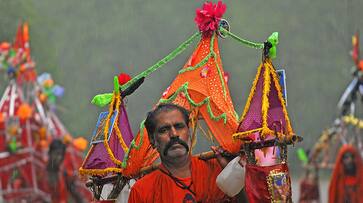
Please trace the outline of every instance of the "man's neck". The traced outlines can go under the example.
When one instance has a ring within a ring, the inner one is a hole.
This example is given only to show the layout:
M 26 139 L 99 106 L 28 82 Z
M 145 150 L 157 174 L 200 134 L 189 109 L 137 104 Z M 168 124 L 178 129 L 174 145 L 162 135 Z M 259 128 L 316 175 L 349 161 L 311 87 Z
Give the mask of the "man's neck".
M 173 176 L 181 178 L 186 178 L 191 176 L 191 169 L 190 165 L 191 161 L 191 156 L 187 156 L 170 160 L 162 160 L 163 165 L 164 165 Z

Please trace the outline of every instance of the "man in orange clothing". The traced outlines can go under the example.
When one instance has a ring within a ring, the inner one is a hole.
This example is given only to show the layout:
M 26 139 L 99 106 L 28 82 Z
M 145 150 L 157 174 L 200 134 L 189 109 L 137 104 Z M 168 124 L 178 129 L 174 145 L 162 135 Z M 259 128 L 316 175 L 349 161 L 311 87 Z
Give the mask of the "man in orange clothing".
M 221 167 L 217 160 L 204 161 L 192 156 L 190 152 L 191 142 L 189 127 L 189 114 L 187 110 L 177 105 L 171 104 L 161 104 L 148 114 L 145 124 L 151 145 L 156 148 L 160 155 L 161 165 L 158 169 L 138 180 L 132 188 L 128 203 L 159 202 L 164 203 L 201 202 L 222 202 L 226 200 L 226 197 L 222 191 L 220 191 L 216 185 L 216 176 L 221 172 Z M 220 161 L 223 161 L 220 155 L 219 156 Z
M 363 197 L 362 199 L 363 189 L 363 164 L 362 159 L 359 153 L 353 146 L 349 145 L 344 145 L 340 150 L 336 161 L 330 184 L 329 191 L 329 202 L 334 203 L 343 203 L 347 202 L 352 203 L 363 203 Z

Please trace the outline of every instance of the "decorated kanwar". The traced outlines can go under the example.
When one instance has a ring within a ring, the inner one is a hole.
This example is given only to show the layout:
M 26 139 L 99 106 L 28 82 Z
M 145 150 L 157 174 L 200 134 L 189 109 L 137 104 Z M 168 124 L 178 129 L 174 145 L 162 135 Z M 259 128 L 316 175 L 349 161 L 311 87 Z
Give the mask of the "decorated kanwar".
M 287 146 L 303 141 L 301 137 L 294 134 L 286 108 L 285 71 L 276 71 L 271 62 L 277 56 L 278 33 L 274 33 L 262 44 L 243 39 L 232 33 L 229 22 L 222 18 L 227 8 L 226 4 L 220 1 L 216 3 L 206 1 L 201 8 L 196 9 L 195 23 L 200 30 L 158 62 L 134 77 L 126 76 L 124 72 L 113 78 L 114 89 L 112 93 L 98 94 L 91 102 L 100 107 L 108 106 L 108 112 L 101 112 L 91 141 L 92 145 L 80 169 L 80 174 L 90 178 L 87 185 L 93 192 L 95 199 L 99 201 L 141 202 L 237 202 L 241 201 L 258 202 L 291 202 L 291 182 L 287 162 Z M 245 46 L 261 51 L 262 61 L 255 79 L 244 111 L 241 117 L 235 110 L 228 86 L 229 74 L 224 71 L 219 46 L 219 39 L 230 38 Z M 173 81 L 164 91 L 160 99 L 148 112 L 145 120 L 141 122 L 139 132 L 134 136 L 130 129 L 130 124 L 125 107 L 125 99 L 131 95 L 154 72 L 183 52 L 196 38 L 200 39 L 194 51 Z M 198 132 L 215 142 L 210 151 L 194 154 L 193 150 L 198 144 L 197 140 Z M 228 180 L 240 180 L 231 185 Z

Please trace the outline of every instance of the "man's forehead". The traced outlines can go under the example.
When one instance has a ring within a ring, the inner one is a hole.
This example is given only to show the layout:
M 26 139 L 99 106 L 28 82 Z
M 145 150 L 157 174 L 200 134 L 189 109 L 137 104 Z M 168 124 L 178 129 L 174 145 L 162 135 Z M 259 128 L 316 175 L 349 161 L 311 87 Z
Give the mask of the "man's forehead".
M 167 124 L 169 123 L 170 124 L 182 122 L 185 122 L 183 114 L 179 110 L 175 109 L 168 111 L 163 111 L 157 114 L 155 118 L 157 126 Z
M 157 119 L 161 117 L 167 116 L 171 116 L 174 117 L 179 116 L 183 117 L 182 111 L 181 113 L 178 109 L 172 109 L 170 110 L 166 110 L 159 112 L 156 116 Z

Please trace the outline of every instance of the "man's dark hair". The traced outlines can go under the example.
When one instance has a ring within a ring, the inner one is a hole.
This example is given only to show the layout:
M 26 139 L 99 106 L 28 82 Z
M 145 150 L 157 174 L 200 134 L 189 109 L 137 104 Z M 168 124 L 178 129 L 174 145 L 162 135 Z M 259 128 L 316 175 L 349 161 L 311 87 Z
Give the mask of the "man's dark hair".
M 56 139 L 52 141 L 49 147 L 49 149 L 48 154 L 49 154 L 55 150 L 58 149 L 63 151 L 61 152 L 65 152 L 66 148 L 66 146 L 61 140 L 57 139 Z
M 156 117 L 159 113 L 164 112 L 172 111 L 173 110 L 177 110 L 182 113 L 185 122 L 188 127 L 189 125 L 189 111 L 185 109 L 185 108 L 175 104 L 171 103 L 168 103 L 164 104 L 160 104 L 153 110 L 149 112 L 148 111 L 147 117 L 144 124 L 147 130 L 149 139 L 152 144 L 154 140 L 154 136 L 156 125 Z
M 63 162 L 66 150 L 66 146 L 62 141 L 58 139 L 54 139 L 51 143 L 49 147 L 48 153 L 49 161 L 48 159 L 47 169 L 48 173 L 49 171 L 58 172 L 59 170 L 59 164 L 61 164 L 61 162 Z M 55 156 L 61 156 L 61 158 L 60 163 L 54 162 L 54 160 L 53 160 Z M 56 152 L 57 154 L 54 153 Z

